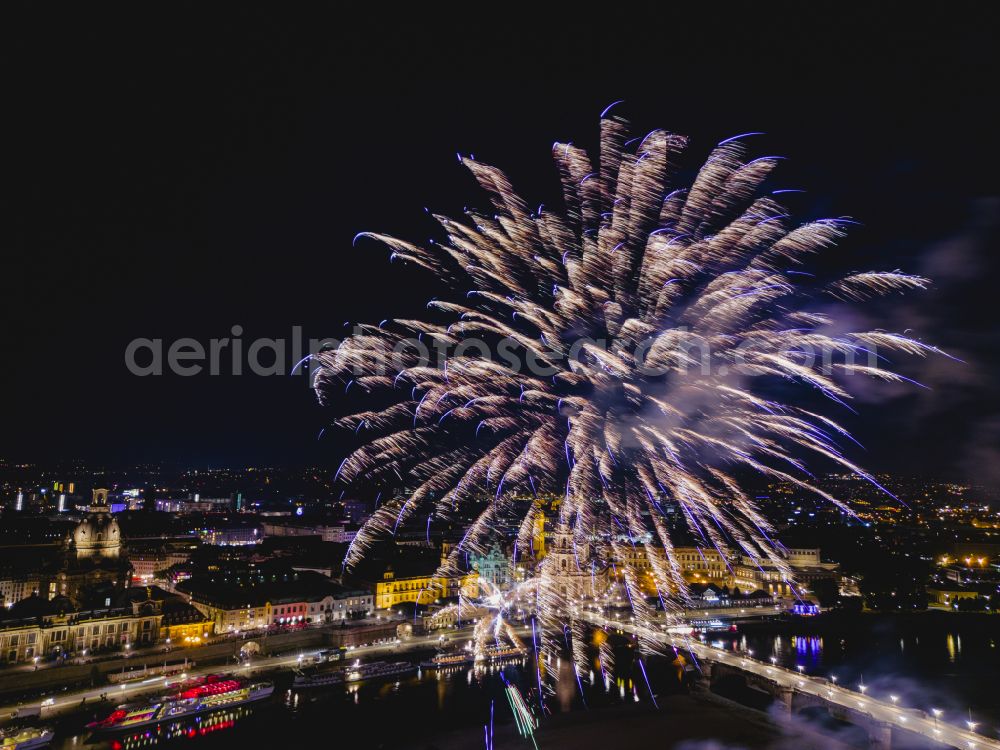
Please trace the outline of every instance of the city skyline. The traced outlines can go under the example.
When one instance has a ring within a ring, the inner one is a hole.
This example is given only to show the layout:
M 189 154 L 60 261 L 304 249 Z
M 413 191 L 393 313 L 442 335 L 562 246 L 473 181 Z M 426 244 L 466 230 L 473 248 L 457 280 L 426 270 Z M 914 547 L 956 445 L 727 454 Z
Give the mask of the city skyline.
M 147 493 L 58 486 L 53 490 L 73 492 L 73 506 L 62 513 L 36 492 L 19 507 L 4 502 L 0 596 L 0 672 L 34 683 L 51 674 L 73 674 L 95 661 L 106 678 L 119 673 L 141 697 L 152 657 L 167 671 L 257 637 L 293 651 L 269 658 L 246 654 L 277 680 L 289 665 L 297 670 L 292 692 L 341 689 L 350 668 L 316 666 L 353 651 L 366 663 L 363 679 L 403 679 L 402 693 L 415 699 L 426 679 L 468 682 L 495 662 L 513 671 L 532 649 L 527 613 L 545 562 L 571 565 L 585 550 L 570 547 L 559 520 L 559 495 L 540 498 L 545 515 L 534 531 L 530 551 L 518 552 L 514 527 L 497 527 L 496 541 L 486 554 L 471 556 L 461 574 L 445 575 L 438 566 L 459 538 L 459 529 L 408 525 L 352 572 L 339 564 L 358 526 L 346 513 L 370 514 L 374 505 L 341 506 L 320 495 L 300 496 L 290 505 L 280 498 L 291 487 L 275 475 L 279 498 L 185 496 L 169 480 Z M 883 717 L 870 733 L 889 732 L 897 743 L 913 731 L 992 743 L 994 711 L 965 690 L 931 688 L 908 661 L 887 663 L 882 629 L 900 630 L 899 654 L 942 643 L 954 669 L 971 670 L 961 650 L 979 648 L 978 618 L 992 619 L 1000 569 L 1000 511 L 951 483 L 928 484 L 896 477 L 909 510 L 865 499 L 863 480 L 842 474 L 826 478 L 820 486 L 841 493 L 860 513 L 855 518 L 807 500 L 794 485 L 774 485 L 757 501 L 784 541 L 782 556 L 795 572 L 794 590 L 782 571 L 735 550 L 718 552 L 696 535 L 676 535 L 674 549 L 690 599 L 677 620 L 658 608 L 654 616 L 675 646 L 696 654 L 700 665 L 679 682 L 683 690 L 716 692 L 755 707 L 753 694 L 730 693 L 713 675 L 748 669 L 774 697 L 771 718 L 817 699 L 865 709 L 850 721 L 864 730 L 871 711 Z M 624 577 L 614 568 L 556 579 L 578 587 L 574 605 L 589 608 L 599 669 L 562 686 L 588 703 L 616 690 L 610 679 L 629 641 Z M 649 603 L 657 602 L 653 571 L 664 551 L 653 538 L 635 539 L 616 563 L 634 569 Z M 631 667 L 636 701 L 674 702 L 677 683 L 655 671 L 659 657 L 651 655 L 646 665 Z M 423 678 L 411 662 L 442 639 L 470 637 L 472 652 L 444 651 L 422 663 Z M 523 710 L 540 736 L 558 743 L 559 724 L 536 719 L 529 690 Z M 870 656 L 838 657 L 831 631 L 859 642 Z M 407 661 L 366 664 L 379 651 L 390 651 Z M 72 710 L 79 693 L 55 704 L 48 715 Z M 823 731 L 794 720 L 784 731 Z M 341 650 L 311 645 L 333 635 Z M 660 729 L 674 736 L 686 725 L 669 722 Z M 433 734 L 465 723 L 428 724 Z M 679 511 L 666 516 L 675 528 L 684 527 Z M 721 737 L 727 730 L 713 723 L 708 736 Z M 492 646 L 497 622 L 505 645 Z M 523 691 L 535 680 L 530 672 L 519 681 Z M 942 640 L 939 627 L 961 629 Z M 563 696 L 559 711 L 574 710 Z M 99 699 L 100 688 L 82 694 Z

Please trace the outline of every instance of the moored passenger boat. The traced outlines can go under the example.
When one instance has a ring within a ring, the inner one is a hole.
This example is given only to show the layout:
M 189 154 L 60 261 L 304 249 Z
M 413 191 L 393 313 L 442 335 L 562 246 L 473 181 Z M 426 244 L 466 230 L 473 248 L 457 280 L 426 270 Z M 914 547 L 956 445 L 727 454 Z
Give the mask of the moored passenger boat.
M 157 725 L 164 722 L 184 719 L 220 709 L 234 707 L 268 698 L 274 692 L 273 684 L 269 682 L 247 683 L 234 679 L 220 679 L 220 680 L 191 687 L 178 694 L 162 697 L 147 703 L 121 706 L 104 719 L 87 724 L 87 728 L 96 734 L 120 732 Z
M 298 674 L 293 678 L 292 688 L 297 690 L 304 689 L 318 688 L 341 685 L 345 682 L 345 673 L 341 670 L 310 674 Z
M 417 666 L 409 662 L 384 662 L 380 661 L 363 664 L 356 664 L 346 670 L 346 678 L 347 682 L 355 682 L 364 680 L 394 677 L 408 674 L 417 670 Z
M 54 732 L 50 727 L 22 727 L 15 729 L 0 730 L 0 749 L 5 750 L 32 750 L 46 746 L 53 740 Z

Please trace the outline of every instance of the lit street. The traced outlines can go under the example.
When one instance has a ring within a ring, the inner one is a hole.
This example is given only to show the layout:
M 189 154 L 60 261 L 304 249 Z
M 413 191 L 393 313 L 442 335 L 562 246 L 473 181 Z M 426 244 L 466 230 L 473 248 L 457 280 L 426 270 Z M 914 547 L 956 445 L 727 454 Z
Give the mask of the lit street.
M 179 680 L 178 675 L 167 677 L 156 677 L 120 684 L 67 692 L 45 699 L 53 702 L 42 704 L 42 717 L 66 711 L 100 705 L 101 696 L 107 694 L 109 705 L 113 706 L 140 695 L 158 691 L 165 683 Z M 240 675 L 247 675 L 278 669 L 307 665 L 324 648 L 305 650 L 268 657 L 252 658 L 250 662 L 239 666 L 220 664 L 195 667 L 186 673 L 188 677 L 217 673 L 231 672 Z M 373 656 L 384 656 L 434 648 L 441 642 L 441 633 L 431 635 L 414 637 L 403 642 L 362 646 L 349 649 L 346 658 L 348 662 L 358 658 Z M 20 707 L 37 706 L 38 701 L 25 701 L 20 704 L 0 707 L 0 716 L 9 716 Z M 471 633 L 471 627 L 447 632 L 448 641 L 462 640 Z

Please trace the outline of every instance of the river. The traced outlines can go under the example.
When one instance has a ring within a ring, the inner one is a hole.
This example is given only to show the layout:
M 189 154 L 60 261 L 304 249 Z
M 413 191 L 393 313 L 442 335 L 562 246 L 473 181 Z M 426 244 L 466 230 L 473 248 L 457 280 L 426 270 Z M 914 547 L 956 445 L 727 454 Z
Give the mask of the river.
M 432 747 L 436 736 L 464 728 L 475 729 L 497 725 L 512 725 L 514 720 L 506 689 L 509 683 L 537 710 L 537 675 L 531 658 L 499 669 L 464 668 L 442 673 L 427 669 L 401 680 L 301 692 L 291 691 L 288 673 L 277 675 L 275 696 L 271 701 L 132 736 L 96 742 L 82 730 L 83 717 L 67 717 L 58 726 L 55 750 L 136 750 L 140 748 L 198 746 L 203 750 L 287 749 L 292 745 L 334 746 L 364 737 L 364 747 Z M 845 687 L 864 685 L 868 694 L 888 701 L 894 694 L 901 705 L 943 710 L 943 719 L 960 725 L 971 716 L 979 731 L 995 738 L 1000 717 L 994 691 L 1000 663 L 997 645 L 1000 618 L 946 620 L 858 616 L 854 619 L 744 623 L 735 632 L 715 631 L 705 635 L 705 640 L 726 649 L 751 650 L 755 656 L 818 675 L 833 676 Z M 584 674 L 579 683 L 563 663 L 556 693 L 547 700 L 548 711 L 560 713 L 635 705 L 653 706 L 650 691 L 658 698 L 683 691 L 670 658 L 656 657 L 644 660 L 645 676 L 627 643 L 616 649 L 616 674 L 604 680 L 599 674 Z

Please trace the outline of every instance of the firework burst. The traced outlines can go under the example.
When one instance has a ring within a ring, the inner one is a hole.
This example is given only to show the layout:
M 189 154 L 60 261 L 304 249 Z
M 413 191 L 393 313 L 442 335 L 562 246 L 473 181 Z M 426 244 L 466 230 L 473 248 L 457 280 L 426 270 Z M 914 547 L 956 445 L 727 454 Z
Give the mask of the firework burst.
M 463 221 L 435 215 L 445 237 L 424 247 L 382 234 L 362 234 L 388 246 L 393 258 L 420 267 L 452 287 L 455 296 L 429 302 L 435 321 L 393 320 L 362 328 L 336 349 L 316 356 L 315 386 L 324 403 L 349 387 L 369 393 L 378 407 L 337 420 L 363 441 L 341 464 L 336 477 L 343 483 L 392 481 L 413 488 L 404 496 L 383 504 L 362 528 L 347 554 L 346 566 L 357 564 L 375 539 L 392 534 L 419 511 L 441 518 L 473 518 L 445 567 L 486 549 L 498 526 L 519 527 L 518 548 L 527 550 L 539 505 L 517 500 L 547 490 L 563 495 L 556 524 L 570 539 L 577 573 L 611 565 L 638 621 L 652 618 L 648 581 L 668 612 L 683 602 L 687 589 L 666 523 L 665 506 L 672 505 L 703 545 L 771 564 L 792 578 L 770 526 L 735 479 L 742 468 L 794 485 L 850 512 L 840 501 L 812 485 L 805 461 L 811 455 L 876 482 L 841 451 L 848 431 L 796 393 L 820 394 L 837 410 L 846 406 L 853 376 L 906 380 L 883 365 L 887 352 L 924 356 L 939 350 L 901 334 L 878 331 L 846 332 L 816 299 L 845 304 L 926 287 L 929 280 L 895 271 L 856 273 L 824 286 L 802 270 L 809 257 L 834 245 L 852 221 L 828 218 L 797 225 L 763 184 L 779 162 L 777 157 L 746 158 L 746 137 L 720 142 L 688 185 L 675 184 L 687 139 L 659 129 L 631 139 L 624 119 L 606 114 L 601 121 L 598 158 L 569 143 L 554 143 L 552 153 L 562 185 L 563 209 L 530 209 L 500 170 L 469 158 L 460 158 L 493 202 L 490 212 L 468 211 Z M 558 584 L 564 572 L 543 561 L 536 596 L 544 650 L 550 654 L 582 640 L 579 593 Z M 629 545 L 646 544 L 649 571 L 635 567 Z M 412 341 L 447 352 L 441 362 L 429 363 Z M 517 362 L 496 357 L 499 341 L 517 354 Z
M 485 581 L 478 582 L 478 596 L 472 597 L 462 592 L 457 603 L 448 605 L 439 611 L 435 616 L 446 622 L 451 618 L 461 623 L 462 618 L 475 620 L 472 643 L 477 662 L 484 661 L 489 655 L 490 649 L 511 646 L 523 652 L 527 651 L 526 645 L 512 624 L 516 612 L 524 614 L 524 609 L 533 608 L 537 578 L 512 587 L 502 588 Z

